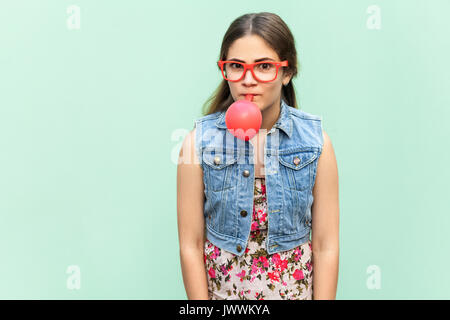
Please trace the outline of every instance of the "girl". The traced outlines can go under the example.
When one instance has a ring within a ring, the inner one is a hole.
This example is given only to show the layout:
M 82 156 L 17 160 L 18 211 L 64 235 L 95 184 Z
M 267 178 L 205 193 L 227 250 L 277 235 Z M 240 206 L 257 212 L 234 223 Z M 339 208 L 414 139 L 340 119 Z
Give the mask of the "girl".
M 322 129 L 321 117 L 298 110 L 292 78 L 297 75 L 297 55 L 293 37 L 288 27 L 277 14 L 265 13 L 245 14 L 232 23 L 224 36 L 218 64 L 223 80 L 213 96 L 205 115 L 195 121 L 195 127 L 185 139 L 181 148 L 177 176 L 177 203 L 181 266 L 188 299 L 335 299 L 337 286 L 339 251 L 339 216 L 337 164 L 330 139 Z M 236 100 L 245 99 L 245 94 L 254 94 L 253 101 L 262 112 L 262 123 L 260 131 L 242 147 L 236 147 L 236 139 L 227 132 L 225 121 L 226 110 Z M 219 143 L 231 138 L 232 143 L 224 147 Z

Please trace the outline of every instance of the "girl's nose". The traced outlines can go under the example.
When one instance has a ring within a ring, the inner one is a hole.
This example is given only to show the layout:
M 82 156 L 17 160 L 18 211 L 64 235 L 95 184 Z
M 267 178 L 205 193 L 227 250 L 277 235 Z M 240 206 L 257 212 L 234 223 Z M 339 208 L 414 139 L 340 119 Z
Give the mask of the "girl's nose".
M 251 70 L 246 70 L 246 72 L 243 79 L 244 81 L 244 82 L 248 83 L 252 83 L 256 82 L 256 78 L 255 80 L 252 74 Z

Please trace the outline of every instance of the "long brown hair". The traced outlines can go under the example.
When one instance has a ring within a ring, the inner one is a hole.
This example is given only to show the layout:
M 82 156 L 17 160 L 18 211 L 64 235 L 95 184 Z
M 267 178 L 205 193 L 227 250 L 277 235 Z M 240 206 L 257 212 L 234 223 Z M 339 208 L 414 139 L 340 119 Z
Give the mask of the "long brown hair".
M 296 96 L 292 80 L 297 74 L 297 54 L 295 46 L 295 41 L 289 28 L 283 20 L 276 14 L 267 12 L 244 14 L 233 21 L 224 35 L 220 51 L 219 60 L 225 60 L 229 48 L 235 40 L 248 35 L 257 35 L 264 39 L 268 45 L 276 51 L 281 60 L 288 60 L 288 66 L 283 70 L 293 76 L 287 86 L 282 86 L 282 93 L 281 98 L 285 100 L 288 105 L 292 107 L 297 108 Z M 223 79 L 218 87 L 203 105 L 203 114 L 206 115 L 225 110 L 234 102 L 227 81 Z

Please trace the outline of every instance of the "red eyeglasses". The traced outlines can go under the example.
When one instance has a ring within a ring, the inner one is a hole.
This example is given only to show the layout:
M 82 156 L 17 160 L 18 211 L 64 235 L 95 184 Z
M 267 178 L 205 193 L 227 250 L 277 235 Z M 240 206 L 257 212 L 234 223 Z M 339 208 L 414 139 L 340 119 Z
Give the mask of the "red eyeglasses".
M 281 62 L 265 61 L 258 62 L 250 64 L 243 63 L 235 61 L 223 61 L 221 60 L 217 62 L 221 70 L 223 78 L 228 81 L 236 82 L 241 80 L 244 76 L 247 70 L 250 69 L 254 78 L 260 82 L 271 82 L 277 78 L 278 71 L 280 67 L 285 67 L 289 65 L 287 60 Z

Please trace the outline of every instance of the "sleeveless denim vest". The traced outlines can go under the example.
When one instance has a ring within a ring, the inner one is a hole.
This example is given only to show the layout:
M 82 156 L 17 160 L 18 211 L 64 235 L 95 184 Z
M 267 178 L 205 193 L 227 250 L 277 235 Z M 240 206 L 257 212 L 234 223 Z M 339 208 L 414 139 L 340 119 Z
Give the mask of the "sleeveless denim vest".
M 266 241 L 266 251 L 270 254 L 292 249 L 310 239 L 311 223 L 311 208 L 313 201 L 312 189 L 315 183 L 317 164 L 323 148 L 322 118 L 291 107 L 281 98 L 279 119 L 267 133 L 264 149 L 264 157 L 266 188 L 268 229 Z M 252 142 L 239 139 L 233 136 L 228 130 L 225 123 L 225 111 L 207 115 L 195 120 L 196 134 L 195 148 L 203 171 L 203 176 L 205 199 L 204 205 L 205 233 L 207 239 L 220 248 L 239 256 L 243 255 L 250 235 L 254 196 L 254 148 Z

